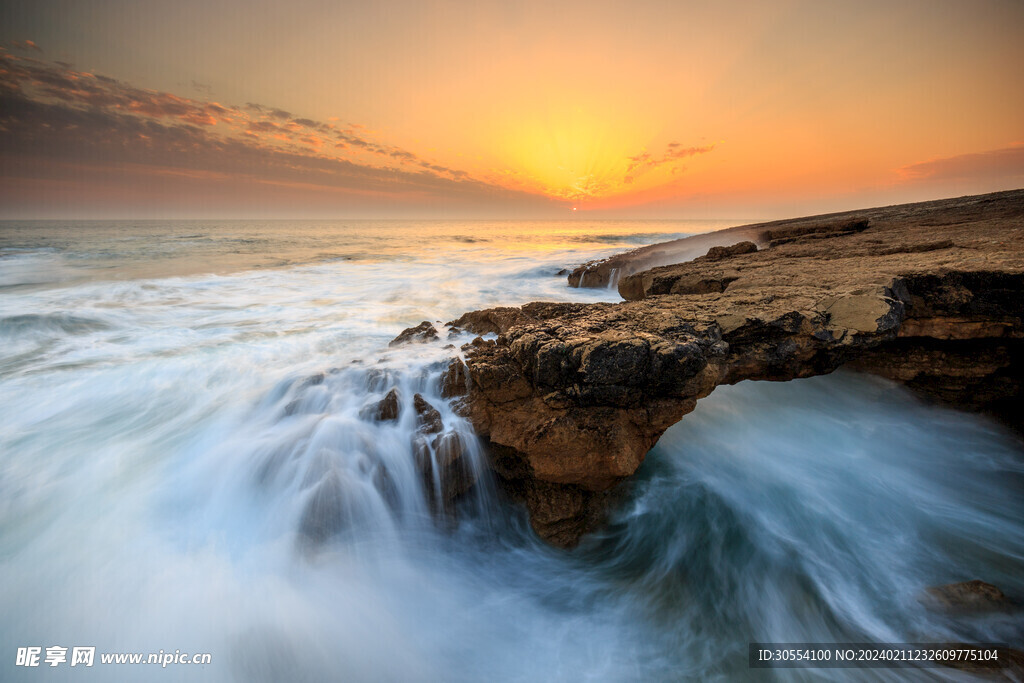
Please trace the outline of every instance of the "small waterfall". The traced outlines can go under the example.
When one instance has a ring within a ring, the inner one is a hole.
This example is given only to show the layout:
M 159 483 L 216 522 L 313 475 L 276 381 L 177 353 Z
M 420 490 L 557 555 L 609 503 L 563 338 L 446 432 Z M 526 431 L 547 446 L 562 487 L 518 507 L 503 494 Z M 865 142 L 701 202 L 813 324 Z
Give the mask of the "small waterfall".
M 250 460 L 254 482 L 271 498 L 276 498 L 294 524 L 300 545 L 309 550 L 339 538 L 399 534 L 405 529 L 452 525 L 461 517 L 485 518 L 492 499 L 489 472 L 483 460 L 479 441 L 468 422 L 454 411 L 449 400 L 441 397 L 442 374 L 449 361 L 418 349 L 406 348 L 390 352 L 390 357 L 367 368 L 362 362 L 280 382 L 264 399 L 261 406 L 262 434 L 254 442 Z
M 609 279 L 607 287 L 610 290 L 616 289 L 618 284 L 619 278 L 619 268 L 612 268 L 609 273 Z

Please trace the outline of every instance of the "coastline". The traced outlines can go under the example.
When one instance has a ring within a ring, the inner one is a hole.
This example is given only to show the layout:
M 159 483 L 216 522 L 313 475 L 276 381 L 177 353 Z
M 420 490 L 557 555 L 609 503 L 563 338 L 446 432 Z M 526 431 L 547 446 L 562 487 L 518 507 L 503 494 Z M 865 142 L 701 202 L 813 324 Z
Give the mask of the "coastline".
M 750 379 L 780 381 L 829 373 L 843 365 L 896 380 L 933 400 L 995 415 L 1018 430 L 1024 366 L 1024 189 L 979 196 L 840 213 L 745 226 L 648 247 L 608 259 L 585 272 L 624 274 L 618 289 L 627 301 L 609 304 L 532 304 L 470 312 L 448 324 L 478 334 L 498 334 L 495 340 L 478 339 L 463 347 L 465 362 L 454 360 L 448 374 L 469 374 L 458 405 L 488 446 L 494 470 L 508 493 L 526 504 L 534 531 L 554 546 L 573 547 L 582 535 L 599 527 L 616 485 L 632 476 L 660 435 L 718 386 Z M 683 256 L 701 250 L 713 252 L 690 261 L 641 270 L 657 259 Z M 752 240 L 758 249 L 707 249 Z

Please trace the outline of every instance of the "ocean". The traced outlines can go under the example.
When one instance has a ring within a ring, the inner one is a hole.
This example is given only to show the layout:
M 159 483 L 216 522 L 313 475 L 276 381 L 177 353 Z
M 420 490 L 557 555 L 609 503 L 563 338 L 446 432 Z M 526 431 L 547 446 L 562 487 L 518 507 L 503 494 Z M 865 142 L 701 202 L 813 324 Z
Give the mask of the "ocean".
M 0 222 L 0 679 L 42 678 L 14 661 L 19 647 L 96 647 L 96 666 L 46 670 L 47 680 L 376 681 L 595 681 L 865 678 L 862 669 L 752 671 L 746 659 L 750 642 L 1021 642 L 1024 626 L 1010 614 L 954 616 L 931 610 L 921 598 L 928 586 L 982 578 L 1011 595 L 1024 596 L 1024 448 L 1019 437 L 984 417 L 925 404 L 897 384 L 850 372 L 783 383 L 747 382 L 718 389 L 661 438 L 613 511 L 610 524 L 570 552 L 550 548 L 532 535 L 523 510 L 502 498 L 470 427 L 439 394 L 439 373 L 470 335 L 389 348 L 397 333 L 424 320 L 445 322 L 468 310 L 536 301 L 618 301 L 615 289 L 569 289 L 563 269 L 633 248 L 748 221 L 437 221 L 64 221 Z M 446 430 L 462 438 L 476 485 L 453 515 L 437 517 L 414 462 L 412 396 L 417 392 L 438 409 Z M 208 665 L 101 665 L 98 653 L 159 653 L 210 653 Z M 396 386 L 404 404 L 399 420 L 377 423 L 366 411 Z M 905 680 L 919 671 L 872 669 L 872 679 Z

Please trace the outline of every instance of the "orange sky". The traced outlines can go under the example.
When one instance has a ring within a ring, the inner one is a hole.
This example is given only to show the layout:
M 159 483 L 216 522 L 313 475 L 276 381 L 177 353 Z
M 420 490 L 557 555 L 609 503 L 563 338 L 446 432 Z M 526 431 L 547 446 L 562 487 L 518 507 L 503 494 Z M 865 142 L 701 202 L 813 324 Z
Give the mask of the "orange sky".
M 1 216 L 569 216 L 706 217 L 772 217 L 1024 187 L 1024 88 L 1018 87 L 1024 56 L 1024 2 L 998 1 L 722 2 L 597 2 L 529 3 L 393 2 L 355 6 L 316 0 L 289 3 L 121 0 L 97 3 L 42 0 L 4 4 L 0 14 Z

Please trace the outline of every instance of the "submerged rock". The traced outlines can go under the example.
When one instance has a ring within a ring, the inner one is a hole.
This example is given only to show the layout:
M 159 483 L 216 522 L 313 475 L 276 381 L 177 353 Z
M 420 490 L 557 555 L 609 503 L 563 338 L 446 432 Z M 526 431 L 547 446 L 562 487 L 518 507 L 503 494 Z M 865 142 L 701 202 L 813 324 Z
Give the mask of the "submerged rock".
M 307 503 L 299 525 L 299 530 L 303 539 L 312 545 L 319 545 L 335 534 L 347 527 L 352 519 L 345 503 L 342 480 L 336 471 L 330 470 L 316 487 Z
M 969 581 L 926 588 L 925 602 L 931 606 L 945 610 L 971 612 L 998 611 L 1009 609 L 1013 605 L 998 587 L 980 580 Z

